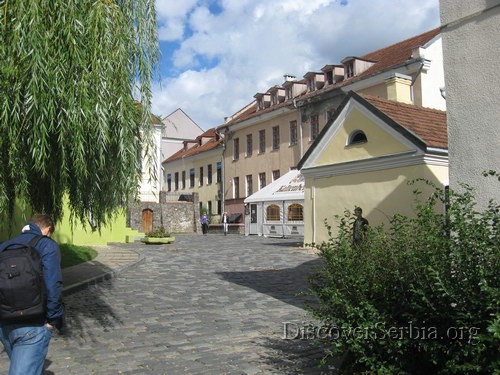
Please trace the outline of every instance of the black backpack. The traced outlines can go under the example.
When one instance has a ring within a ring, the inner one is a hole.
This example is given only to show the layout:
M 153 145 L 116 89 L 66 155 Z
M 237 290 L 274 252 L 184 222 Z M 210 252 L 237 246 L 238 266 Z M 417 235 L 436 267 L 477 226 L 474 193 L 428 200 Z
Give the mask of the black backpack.
M 35 247 L 38 242 L 44 236 L 36 236 L 27 244 L 20 244 L 14 243 L 7 246 L 4 250 L 0 252 L 0 321 L 17 322 L 43 316 L 45 316 L 46 310 L 46 291 L 43 274 L 43 270 L 41 258 Z

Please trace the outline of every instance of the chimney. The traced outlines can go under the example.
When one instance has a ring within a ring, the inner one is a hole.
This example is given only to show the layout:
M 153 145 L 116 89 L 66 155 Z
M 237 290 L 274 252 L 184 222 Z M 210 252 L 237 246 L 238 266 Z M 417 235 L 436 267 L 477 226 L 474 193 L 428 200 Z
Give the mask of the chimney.
M 409 104 L 413 104 L 411 90 L 412 77 L 402 74 L 398 73 L 394 73 L 390 75 L 385 79 L 387 99 L 403 103 Z
M 286 82 L 290 82 L 288 81 L 292 82 L 296 80 L 296 76 L 291 75 L 287 74 L 284 75 L 284 81 Z

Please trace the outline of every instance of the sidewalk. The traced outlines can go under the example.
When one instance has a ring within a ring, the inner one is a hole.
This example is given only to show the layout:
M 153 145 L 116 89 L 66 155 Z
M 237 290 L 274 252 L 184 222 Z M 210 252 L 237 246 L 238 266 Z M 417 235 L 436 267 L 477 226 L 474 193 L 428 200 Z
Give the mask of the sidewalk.
M 64 290 L 63 291 L 64 295 L 67 295 L 104 280 L 113 278 L 120 273 L 138 264 L 144 263 L 145 257 L 137 252 L 128 244 L 110 244 L 106 246 L 90 246 L 98 252 L 97 257 L 90 261 L 62 269 Z

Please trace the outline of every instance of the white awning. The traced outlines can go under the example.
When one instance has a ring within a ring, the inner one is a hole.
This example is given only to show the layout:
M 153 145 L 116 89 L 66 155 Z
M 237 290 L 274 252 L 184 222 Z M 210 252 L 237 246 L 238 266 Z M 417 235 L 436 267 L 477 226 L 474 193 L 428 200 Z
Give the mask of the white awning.
M 249 203 L 269 201 L 304 200 L 304 179 L 299 170 L 291 170 L 278 179 L 245 199 L 243 203 Z

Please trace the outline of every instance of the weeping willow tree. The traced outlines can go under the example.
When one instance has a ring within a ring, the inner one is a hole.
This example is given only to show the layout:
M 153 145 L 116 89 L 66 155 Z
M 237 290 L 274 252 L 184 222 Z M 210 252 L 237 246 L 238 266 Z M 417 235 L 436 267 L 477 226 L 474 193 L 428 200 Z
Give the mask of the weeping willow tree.
M 106 222 L 137 193 L 141 174 L 142 154 L 152 155 L 149 149 L 152 145 L 151 104 L 151 84 L 158 60 L 158 49 L 156 15 L 153 0 L 0 0 L 0 212 L 12 214 L 15 202 L 39 212 L 49 213 L 57 220 L 62 217 L 64 196 L 68 198 L 71 217 L 85 223 L 90 213 L 98 227 Z

